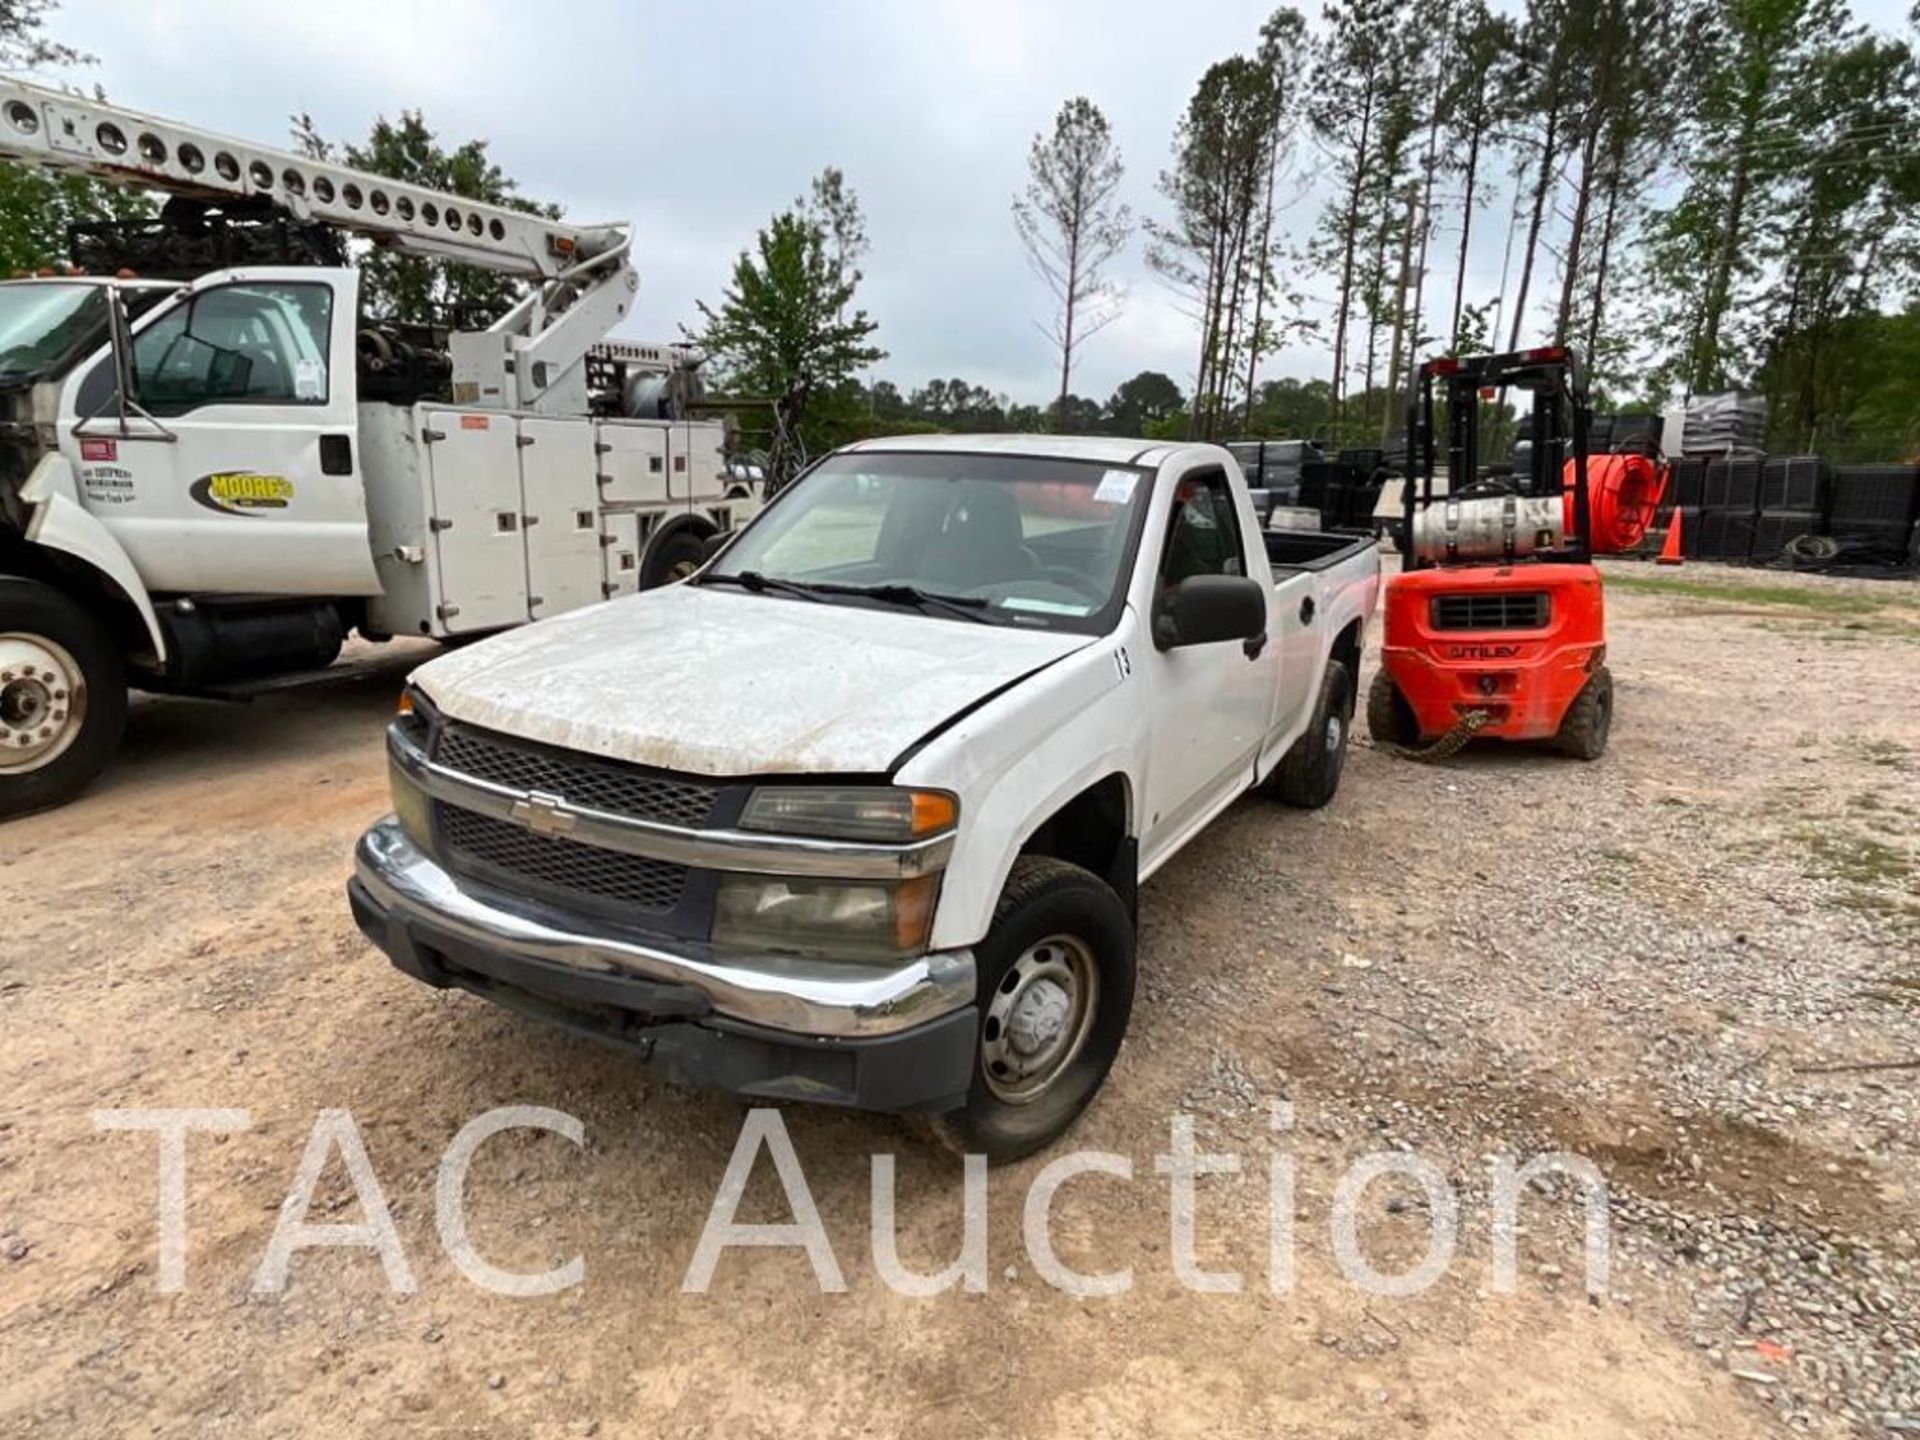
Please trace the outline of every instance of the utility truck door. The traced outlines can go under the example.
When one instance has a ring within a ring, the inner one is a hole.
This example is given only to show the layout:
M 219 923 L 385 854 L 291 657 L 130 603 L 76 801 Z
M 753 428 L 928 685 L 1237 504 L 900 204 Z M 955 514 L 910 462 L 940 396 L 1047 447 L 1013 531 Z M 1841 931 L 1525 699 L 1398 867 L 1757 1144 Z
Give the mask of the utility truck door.
M 379 592 L 369 546 L 356 423 L 355 354 L 357 275 L 351 271 L 272 267 L 209 276 L 135 323 L 128 362 L 132 385 L 123 425 L 110 351 L 77 378 L 63 415 L 62 441 L 79 478 L 84 501 L 121 542 L 151 591 L 346 596 Z

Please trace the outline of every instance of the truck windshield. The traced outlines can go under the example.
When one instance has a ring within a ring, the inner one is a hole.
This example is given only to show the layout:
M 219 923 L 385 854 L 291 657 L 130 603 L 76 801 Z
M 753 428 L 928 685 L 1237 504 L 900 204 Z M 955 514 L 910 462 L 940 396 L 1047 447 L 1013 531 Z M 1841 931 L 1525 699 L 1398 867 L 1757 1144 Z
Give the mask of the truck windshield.
M 21 384 L 57 377 L 76 361 L 106 342 L 108 335 L 108 304 L 104 288 L 98 285 L 31 282 L 0 284 L 0 384 Z
M 914 606 L 931 615 L 1081 631 L 1103 629 L 1124 599 L 1120 579 L 1128 570 L 1150 488 L 1141 469 L 1076 460 L 953 453 L 864 452 L 831 457 L 799 481 L 733 542 L 697 583 L 728 583 L 840 603 L 882 602 Z

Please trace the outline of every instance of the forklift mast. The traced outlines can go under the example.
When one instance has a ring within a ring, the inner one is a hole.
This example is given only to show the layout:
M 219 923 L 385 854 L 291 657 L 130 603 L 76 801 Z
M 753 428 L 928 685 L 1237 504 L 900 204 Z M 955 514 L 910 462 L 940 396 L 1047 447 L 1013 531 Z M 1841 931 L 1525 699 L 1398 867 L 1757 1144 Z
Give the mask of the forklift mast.
M 1588 481 L 1590 411 L 1585 369 L 1573 349 L 1555 346 L 1506 354 L 1435 358 L 1420 365 L 1411 399 L 1409 421 L 1409 471 L 1403 493 L 1405 535 L 1413 535 L 1415 514 L 1439 500 L 1508 494 L 1539 498 L 1565 495 L 1565 460 L 1573 459 L 1571 529 L 1560 550 L 1536 552 L 1536 560 L 1585 564 L 1593 557 Z M 1479 405 L 1513 387 L 1533 395 L 1529 426 L 1531 457 L 1525 481 L 1508 485 L 1480 478 Z M 1436 388 L 1443 385 L 1447 414 L 1447 453 L 1448 497 L 1434 495 L 1437 451 L 1435 411 Z M 1408 553 L 1408 569 L 1437 564 Z

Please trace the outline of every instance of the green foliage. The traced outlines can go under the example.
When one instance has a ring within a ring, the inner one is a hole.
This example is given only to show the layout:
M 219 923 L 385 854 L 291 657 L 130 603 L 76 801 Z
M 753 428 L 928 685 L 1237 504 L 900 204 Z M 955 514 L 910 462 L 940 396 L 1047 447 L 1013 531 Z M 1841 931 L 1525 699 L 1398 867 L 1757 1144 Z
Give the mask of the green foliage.
M 1185 399 L 1178 385 L 1168 375 L 1155 371 L 1144 371 L 1119 385 L 1106 405 L 1105 420 L 1112 433 L 1146 435 L 1148 426 L 1164 422 L 1170 416 L 1184 412 Z
M 696 338 L 715 362 L 721 385 L 731 393 L 768 398 L 772 423 L 762 438 L 775 479 L 786 479 L 803 455 L 830 447 L 858 407 L 859 387 L 848 385 L 859 371 L 885 357 L 870 341 L 877 324 L 852 304 L 860 277 L 846 248 L 837 250 L 826 225 L 803 205 L 777 215 L 758 234 L 754 249 L 740 253 L 718 307 L 698 303 L 705 324 Z
M 518 194 L 518 186 L 488 155 L 488 141 L 473 138 L 449 150 L 426 123 L 420 110 L 403 110 L 397 123 L 379 116 L 364 143 L 335 144 L 320 136 L 308 115 L 293 117 L 295 147 L 316 159 L 329 159 L 388 178 L 554 219 L 560 218 L 560 207 L 531 202 Z M 472 266 L 367 247 L 359 256 L 363 311 L 370 316 L 410 323 L 447 325 L 459 329 L 483 329 L 518 302 L 525 291 L 524 281 Z
M 54 175 L 38 169 L 0 162 L 0 275 L 62 264 L 68 259 L 67 227 L 76 222 L 144 218 L 156 212 L 151 195 L 119 185 L 71 175 Z

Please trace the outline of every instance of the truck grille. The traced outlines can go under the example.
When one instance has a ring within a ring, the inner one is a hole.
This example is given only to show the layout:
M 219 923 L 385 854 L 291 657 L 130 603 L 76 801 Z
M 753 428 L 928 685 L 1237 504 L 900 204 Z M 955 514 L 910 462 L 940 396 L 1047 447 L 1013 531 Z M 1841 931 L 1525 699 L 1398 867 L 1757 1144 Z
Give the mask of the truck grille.
M 526 829 L 448 804 L 435 805 L 439 837 L 453 869 L 470 871 L 476 864 L 498 873 L 478 876 L 482 879 L 521 879 L 545 890 L 565 892 L 564 898 L 614 903 L 658 914 L 675 909 L 682 897 L 688 874 L 686 867 L 557 838 L 536 835 Z
M 719 790 L 716 786 L 505 741 L 481 730 L 450 721 L 441 729 L 434 758 L 442 765 L 467 776 L 524 791 L 537 791 L 562 798 L 574 807 L 594 809 L 654 823 L 696 828 L 709 822 Z
M 1495 591 L 1434 596 L 1431 602 L 1431 625 L 1434 630 L 1461 631 L 1540 630 L 1548 625 L 1550 613 L 1549 598 L 1545 592 Z

